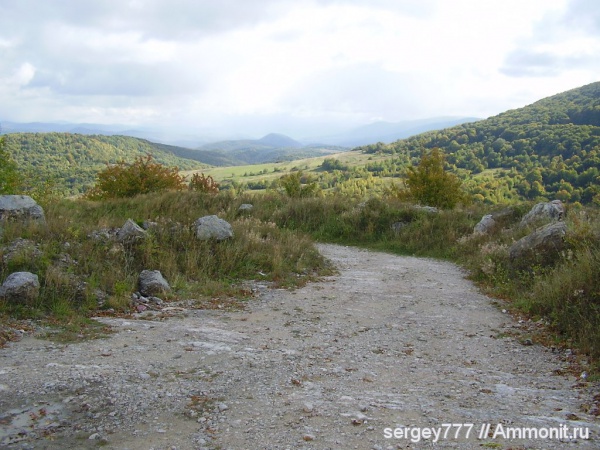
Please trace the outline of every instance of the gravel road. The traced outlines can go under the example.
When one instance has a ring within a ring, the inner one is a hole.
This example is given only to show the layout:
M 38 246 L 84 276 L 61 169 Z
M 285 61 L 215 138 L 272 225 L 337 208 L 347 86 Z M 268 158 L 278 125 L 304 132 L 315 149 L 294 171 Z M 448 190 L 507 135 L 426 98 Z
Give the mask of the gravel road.
M 427 259 L 397 256 L 332 245 L 319 245 L 320 251 L 336 265 L 340 273 L 294 291 L 265 289 L 242 311 L 204 311 L 171 306 L 165 312 L 172 317 L 161 320 L 109 318 L 99 319 L 117 330 L 110 338 L 71 344 L 56 344 L 28 336 L 0 351 L 0 448 L 17 449 L 251 449 L 546 448 L 600 449 L 600 422 L 594 402 L 600 387 L 569 372 L 570 351 L 554 351 L 528 341 L 531 324 L 520 324 L 465 279 L 463 271 L 453 264 Z M 588 438 L 565 436 L 580 430 Z

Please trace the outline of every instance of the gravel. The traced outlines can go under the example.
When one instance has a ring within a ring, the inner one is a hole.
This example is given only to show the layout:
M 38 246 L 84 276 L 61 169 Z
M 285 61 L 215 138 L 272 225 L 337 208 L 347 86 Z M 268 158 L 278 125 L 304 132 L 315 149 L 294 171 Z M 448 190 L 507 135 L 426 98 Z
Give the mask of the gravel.
M 340 273 L 296 290 L 265 290 L 242 311 L 208 311 L 171 307 L 167 320 L 146 310 L 135 319 L 98 318 L 116 329 L 116 333 L 105 339 L 72 344 L 57 344 L 27 336 L 0 351 L 0 448 L 17 449 L 105 448 L 110 449 L 327 449 L 472 448 L 600 448 L 600 425 L 592 403 L 600 385 L 569 373 L 572 352 L 555 351 L 532 342 L 525 324 L 516 322 L 491 299 L 479 293 L 456 265 L 435 260 L 395 256 L 333 245 L 319 245 L 321 252 L 335 263 Z M 510 427 L 589 428 L 591 439 L 504 439 L 492 432 Z M 446 424 L 475 424 L 468 438 L 465 427 L 433 442 L 433 438 L 397 437 L 404 430 L 442 427 Z M 478 434 L 486 424 L 491 424 L 490 433 Z

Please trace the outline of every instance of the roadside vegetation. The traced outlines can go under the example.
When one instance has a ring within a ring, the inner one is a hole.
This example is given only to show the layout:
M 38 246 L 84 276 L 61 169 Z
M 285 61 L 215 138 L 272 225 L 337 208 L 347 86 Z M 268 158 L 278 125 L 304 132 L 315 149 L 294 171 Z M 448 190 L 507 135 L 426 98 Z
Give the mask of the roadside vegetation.
M 68 199 L 55 195 L 41 182 L 26 182 L 6 151 L 0 163 L 0 188 L 3 193 L 25 193 L 37 199 L 46 211 L 47 227 L 5 223 L 0 241 L 0 280 L 17 271 L 32 271 L 40 277 L 42 293 L 37 304 L 16 306 L 0 300 L 0 313 L 5 320 L 50 318 L 68 323 L 99 313 L 129 313 L 139 273 L 144 269 L 159 270 L 174 289 L 167 300 L 195 299 L 200 307 L 228 307 L 249 296 L 247 280 L 262 281 L 285 287 L 297 286 L 330 270 L 313 245 L 317 241 L 359 246 L 401 254 L 442 258 L 460 263 L 488 294 L 508 301 L 506 308 L 528 320 L 545 324 L 545 332 L 532 340 L 577 348 L 600 370 L 600 179 L 598 175 L 598 116 L 573 107 L 575 99 L 595 96 L 600 83 L 580 91 L 538 103 L 516 115 L 513 111 L 479 123 L 426 134 L 390 145 L 377 144 L 337 157 L 288 162 L 283 166 L 255 167 L 263 173 L 241 175 L 238 168 L 226 168 L 234 177 L 264 177 L 265 183 L 250 186 L 249 181 L 224 180 L 211 171 L 191 174 L 163 166 L 149 157 L 140 156 L 132 162 L 117 162 L 96 173 L 96 184 L 84 198 Z M 567 204 L 566 248 L 551 262 L 525 261 L 516 266 L 509 256 L 509 246 L 534 230 L 518 223 L 536 202 L 559 199 Z M 222 242 L 198 241 L 192 230 L 193 221 L 205 215 L 216 215 L 232 224 L 235 238 Z M 148 239 L 133 245 L 121 244 L 110 238 L 111 231 L 121 227 L 128 218 L 149 225 Z M 483 215 L 504 210 L 498 225 L 484 235 L 472 231 Z M 15 250 L 10 245 L 19 237 L 31 241 Z M 253 209 L 239 210 L 241 204 L 253 204 Z M 537 133 L 526 124 L 541 124 Z

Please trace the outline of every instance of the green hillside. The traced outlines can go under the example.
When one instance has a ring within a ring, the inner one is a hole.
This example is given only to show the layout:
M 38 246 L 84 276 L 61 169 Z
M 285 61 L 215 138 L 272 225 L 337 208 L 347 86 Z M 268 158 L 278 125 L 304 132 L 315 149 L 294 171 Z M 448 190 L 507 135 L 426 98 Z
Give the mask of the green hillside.
M 274 163 L 323 156 L 348 150 L 348 148 L 332 145 L 304 145 L 285 135 L 272 133 L 256 140 L 249 139 L 220 141 L 201 146 L 195 155 L 189 151 L 184 154 L 191 158 L 206 161 L 205 153 L 216 156 L 221 155 L 221 163 L 212 165 L 225 166 L 236 166 L 254 164 Z
M 387 145 L 377 144 L 361 147 L 362 151 L 373 154 L 380 153 L 391 155 L 391 160 L 415 160 L 421 155 L 423 150 L 438 147 L 445 151 L 450 168 L 465 170 L 471 179 L 468 184 L 472 193 L 496 201 L 509 200 L 516 195 L 528 199 L 543 197 L 557 198 L 566 201 L 588 203 L 600 194 L 600 81 L 544 99 L 523 108 L 511 110 L 489 119 L 422 134 Z
M 173 155 L 173 151 L 180 148 L 150 142 L 142 139 L 122 136 L 85 135 L 66 133 L 15 133 L 6 135 L 6 148 L 23 173 L 32 173 L 46 180 L 53 180 L 58 190 L 66 194 L 77 194 L 94 184 L 97 173 L 105 167 L 107 163 L 115 163 L 121 160 L 132 161 L 137 157 L 150 154 L 161 164 L 178 167 L 183 170 L 198 169 L 206 166 L 201 163 Z

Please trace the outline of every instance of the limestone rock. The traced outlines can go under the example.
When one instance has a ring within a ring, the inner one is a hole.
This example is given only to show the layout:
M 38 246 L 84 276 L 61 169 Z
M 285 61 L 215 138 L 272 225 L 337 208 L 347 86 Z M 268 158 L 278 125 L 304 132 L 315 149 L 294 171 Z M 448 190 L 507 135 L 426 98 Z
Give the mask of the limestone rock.
M 122 243 L 130 243 L 134 242 L 138 240 L 143 240 L 147 236 L 147 232 L 139 226 L 132 220 L 128 219 L 123 226 L 117 233 L 117 240 Z
M 511 263 L 514 267 L 523 267 L 531 265 L 532 263 L 543 264 L 548 264 L 557 259 L 561 251 L 565 249 L 566 245 L 564 240 L 567 230 L 567 225 L 562 221 L 549 224 L 536 230 L 532 233 L 522 238 L 511 246 L 509 250 L 509 255 Z
M 479 223 L 474 227 L 474 234 L 487 234 L 495 227 L 496 223 L 494 219 L 492 214 L 488 214 L 483 216 Z
M 214 215 L 200 217 L 194 224 L 196 237 L 201 240 L 209 240 L 213 239 L 217 241 L 222 241 L 233 237 L 233 230 L 230 224 L 226 221 Z
M 31 303 L 36 300 L 39 295 L 40 285 L 38 276 L 29 272 L 14 272 L 8 276 L 0 288 L 0 296 L 11 302 L 18 303 Z
M 139 288 L 140 293 L 145 296 L 155 296 L 153 295 L 169 292 L 171 288 L 166 280 L 165 280 L 160 271 L 156 270 L 145 270 L 140 273 L 138 282 Z
M 24 259 L 29 261 L 37 259 L 42 256 L 42 251 L 36 246 L 35 242 L 27 239 L 17 238 L 7 246 L 2 248 L 3 254 L 3 261 L 6 265 L 17 258 Z
M 45 215 L 42 207 L 35 202 L 31 197 L 23 195 L 2 195 L 0 198 L 0 221 L 13 220 L 21 221 L 25 222 L 29 221 L 33 221 L 45 224 Z
M 255 207 L 251 204 L 242 204 L 238 209 L 239 212 L 249 212 Z
M 521 226 L 527 226 L 542 221 L 548 222 L 551 221 L 553 222 L 562 220 L 564 218 L 566 210 L 563 204 L 560 200 L 554 200 L 550 202 L 542 202 L 535 205 L 521 220 Z

